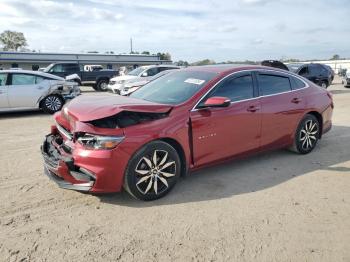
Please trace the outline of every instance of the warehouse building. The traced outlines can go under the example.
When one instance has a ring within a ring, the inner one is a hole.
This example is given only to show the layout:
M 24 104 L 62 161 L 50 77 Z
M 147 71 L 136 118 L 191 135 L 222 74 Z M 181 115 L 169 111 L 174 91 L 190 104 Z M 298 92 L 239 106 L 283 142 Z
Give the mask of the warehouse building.
M 37 70 L 46 67 L 50 64 L 56 62 L 78 62 L 84 65 L 92 64 L 95 65 L 101 65 L 106 69 L 111 69 L 118 70 L 122 65 L 130 68 L 142 65 L 159 64 L 167 64 L 172 62 L 169 60 L 161 60 L 159 56 L 155 55 L 124 54 L 120 55 L 109 54 L 73 53 L 53 53 L 21 52 L 6 52 L 2 51 L 0 54 L 0 69 L 19 68 L 27 70 Z

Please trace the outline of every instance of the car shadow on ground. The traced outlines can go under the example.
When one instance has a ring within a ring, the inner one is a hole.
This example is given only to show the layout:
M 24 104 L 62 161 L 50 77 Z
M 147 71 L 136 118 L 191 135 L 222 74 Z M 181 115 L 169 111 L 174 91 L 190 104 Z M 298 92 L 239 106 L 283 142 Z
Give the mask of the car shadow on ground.
M 154 206 L 213 200 L 231 197 L 235 195 L 245 194 L 270 188 L 294 178 L 318 170 L 330 170 L 338 172 L 350 172 L 348 167 L 341 166 L 342 163 L 350 160 L 350 127 L 338 126 L 334 126 L 332 130 L 322 138 L 317 147 L 313 152 L 307 155 L 300 155 L 284 150 L 262 153 L 243 160 L 238 160 L 197 171 L 185 178 L 180 179 L 174 189 L 165 197 L 156 201 L 148 202 L 139 201 L 132 198 L 125 192 L 97 196 L 101 202 L 137 208 L 142 208 Z
M 19 118 L 23 118 L 39 116 L 47 116 L 49 117 L 53 115 L 51 115 L 46 113 L 40 110 L 35 110 L 33 111 L 26 111 L 8 112 L 0 112 L 0 120 L 3 119 Z

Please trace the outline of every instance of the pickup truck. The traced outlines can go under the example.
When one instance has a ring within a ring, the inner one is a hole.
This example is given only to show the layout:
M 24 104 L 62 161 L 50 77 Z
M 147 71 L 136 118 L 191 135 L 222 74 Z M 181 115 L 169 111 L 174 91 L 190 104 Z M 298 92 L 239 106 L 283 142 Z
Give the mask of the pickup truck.
M 114 70 L 104 69 L 92 71 L 84 71 L 84 65 L 79 63 L 52 63 L 42 71 L 48 73 L 62 77 L 67 77 L 65 76 L 76 74 L 79 78 L 72 79 L 80 85 L 87 85 L 92 86 L 95 90 L 100 91 L 107 91 L 107 86 L 110 79 L 114 77 L 119 75 L 119 72 Z

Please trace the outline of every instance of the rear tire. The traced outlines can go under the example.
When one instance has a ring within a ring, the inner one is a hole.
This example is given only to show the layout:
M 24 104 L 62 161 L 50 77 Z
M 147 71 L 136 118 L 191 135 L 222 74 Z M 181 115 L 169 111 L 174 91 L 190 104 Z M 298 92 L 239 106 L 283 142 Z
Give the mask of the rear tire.
M 158 199 L 168 194 L 175 185 L 180 176 L 181 168 L 181 164 L 179 156 L 176 150 L 170 145 L 162 141 L 154 141 L 145 145 L 130 159 L 125 173 L 124 184 L 124 189 L 131 195 L 139 200 L 150 201 Z
M 107 91 L 108 87 L 109 80 L 107 79 L 102 79 L 98 81 L 97 84 L 97 90 L 100 91 L 104 92 Z
M 52 114 L 61 110 L 64 104 L 64 101 L 62 97 L 58 95 L 48 95 L 48 96 L 44 98 L 41 102 L 41 107 L 43 111 L 47 113 Z
M 327 89 L 328 85 L 329 84 L 325 81 L 321 81 L 320 86 L 325 89 Z
M 297 129 L 295 133 L 294 143 L 290 150 L 300 154 L 307 154 L 311 152 L 315 148 L 318 141 L 320 137 L 320 124 L 315 116 L 311 115 L 312 114 L 307 114 L 301 121 L 299 124 Z

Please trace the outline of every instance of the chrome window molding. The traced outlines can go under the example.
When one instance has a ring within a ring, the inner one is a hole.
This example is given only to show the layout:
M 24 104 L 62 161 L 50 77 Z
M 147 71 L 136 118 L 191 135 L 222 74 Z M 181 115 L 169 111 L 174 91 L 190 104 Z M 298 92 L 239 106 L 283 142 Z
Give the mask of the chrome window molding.
M 286 76 L 287 77 L 291 76 L 297 78 L 302 81 L 305 85 L 305 87 L 299 89 L 287 91 L 269 95 L 260 95 L 252 98 L 240 100 L 238 101 L 232 101 L 231 104 L 253 100 L 260 98 L 274 96 L 287 93 L 291 93 L 297 91 L 299 91 L 305 89 L 309 87 L 309 84 L 303 79 L 299 76 L 291 73 L 287 71 L 285 72 L 278 71 L 271 69 L 246 69 L 240 71 L 234 72 L 226 76 L 219 81 L 204 94 L 198 101 L 192 109 L 191 112 L 192 112 L 204 109 L 202 108 L 197 108 L 198 105 L 202 100 L 205 97 L 219 84 L 227 78 L 236 74 L 239 74 L 243 72 L 251 72 L 249 73 L 258 72 L 267 72 L 265 73 L 271 72 L 281 74 Z

